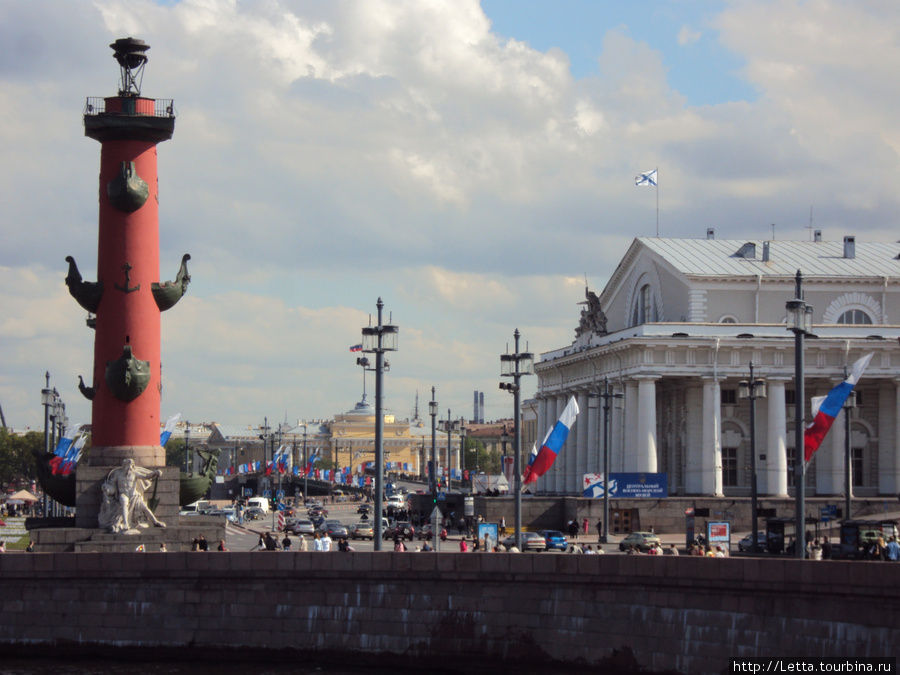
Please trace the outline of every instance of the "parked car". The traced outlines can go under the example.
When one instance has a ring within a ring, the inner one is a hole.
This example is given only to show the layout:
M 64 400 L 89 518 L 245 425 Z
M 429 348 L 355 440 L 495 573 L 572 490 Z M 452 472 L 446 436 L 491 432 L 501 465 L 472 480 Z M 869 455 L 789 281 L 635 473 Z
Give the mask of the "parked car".
M 265 518 L 266 514 L 267 513 L 260 508 L 256 507 L 249 507 L 244 510 L 244 517 L 245 521 L 261 520 Z
M 538 533 L 545 538 L 546 550 L 555 549 L 565 552 L 568 547 L 568 543 L 567 539 L 562 532 L 555 530 L 543 530 Z
M 317 531 L 325 521 L 325 517 L 320 515 L 316 516 L 310 516 L 309 519 L 313 524 Z
M 752 532 L 739 541 L 738 546 L 739 551 L 744 552 L 752 550 Z M 767 540 L 765 531 L 757 531 L 757 547 L 760 552 L 765 552 L 767 549 Z
M 426 524 L 421 527 L 416 532 L 418 539 L 423 540 L 431 540 L 433 537 L 433 532 L 431 524 Z M 441 541 L 445 541 L 447 537 L 447 531 L 445 528 L 441 528 L 438 534 Z
M 317 530 L 321 533 L 327 533 L 332 539 L 348 537 L 348 532 L 345 526 L 338 519 L 325 519 L 322 524 L 318 526 Z
M 367 539 L 374 540 L 374 525 L 370 522 L 362 521 L 350 525 L 347 529 L 351 539 Z
M 627 551 L 632 546 L 638 550 L 646 552 L 653 546 L 660 547 L 661 541 L 655 534 L 648 532 L 633 532 L 624 538 L 619 544 L 619 551 Z
M 547 543 L 543 535 L 537 532 L 521 532 L 522 542 L 522 551 L 545 551 L 547 548 Z M 515 546 L 515 533 L 501 542 L 501 544 L 507 551 Z
M 411 523 L 402 521 L 396 522 L 391 526 L 390 526 L 385 534 L 385 538 L 392 539 L 396 536 L 398 536 L 403 539 L 413 540 L 415 533 L 415 529 Z
M 308 519 L 295 519 L 287 522 L 283 531 L 296 535 L 304 535 L 313 536 L 315 532 L 315 527 L 312 521 Z

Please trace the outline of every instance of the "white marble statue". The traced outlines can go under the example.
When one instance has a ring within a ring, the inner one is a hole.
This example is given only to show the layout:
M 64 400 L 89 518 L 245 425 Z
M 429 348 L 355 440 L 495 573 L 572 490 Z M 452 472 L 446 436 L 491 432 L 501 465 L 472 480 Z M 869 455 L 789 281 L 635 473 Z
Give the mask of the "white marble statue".
M 166 527 L 165 523 L 158 520 L 144 501 L 144 493 L 152 484 L 152 479 L 160 476 L 162 471 L 136 466 L 132 459 L 125 459 L 120 468 L 112 469 L 101 488 L 102 494 L 102 502 L 98 519 L 100 527 L 111 533 L 137 534 L 140 527 L 148 527 L 146 520 L 158 527 Z

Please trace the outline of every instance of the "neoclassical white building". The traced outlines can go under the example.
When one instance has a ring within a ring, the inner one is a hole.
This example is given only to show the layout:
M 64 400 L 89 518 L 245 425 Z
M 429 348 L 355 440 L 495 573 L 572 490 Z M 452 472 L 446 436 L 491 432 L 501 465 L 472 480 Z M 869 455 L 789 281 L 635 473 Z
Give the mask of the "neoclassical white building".
M 667 473 L 668 495 L 742 497 L 751 494 L 749 402 L 738 398 L 738 381 L 749 379 L 749 363 L 767 384 L 767 397 L 756 401 L 757 476 L 760 495 L 777 496 L 793 494 L 794 424 L 794 335 L 786 327 L 786 303 L 795 297 L 795 274 L 802 271 L 804 300 L 813 307 L 813 335 L 805 339 L 806 422 L 810 419 L 809 397 L 825 394 L 844 377 L 844 368 L 870 351 L 875 355 L 858 387 L 859 407 L 851 412 L 851 475 L 855 497 L 897 496 L 900 482 L 900 243 L 862 243 L 849 236 L 838 242 L 823 241 L 818 231 L 813 242 L 716 240 L 710 230 L 707 239 L 635 238 L 599 298 L 588 290 L 573 344 L 543 354 L 536 365 L 539 439 L 556 420 L 570 397 L 575 396 L 582 411 L 552 469 L 537 484 L 539 493 L 581 494 L 584 473 L 602 473 L 602 400 L 595 397 L 608 377 L 611 391 L 621 394 L 609 414 L 611 472 Z M 808 467 L 806 484 L 809 495 L 844 494 L 844 422 L 842 413 Z

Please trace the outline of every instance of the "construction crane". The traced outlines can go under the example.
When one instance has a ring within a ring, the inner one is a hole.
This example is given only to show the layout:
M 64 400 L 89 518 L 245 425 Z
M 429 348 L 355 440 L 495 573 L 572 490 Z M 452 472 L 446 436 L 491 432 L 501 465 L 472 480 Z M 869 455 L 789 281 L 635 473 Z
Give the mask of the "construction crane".
M 2 405 L 0 405 L 0 428 L 6 428 L 6 423 L 5 418 L 3 414 L 2 407 Z

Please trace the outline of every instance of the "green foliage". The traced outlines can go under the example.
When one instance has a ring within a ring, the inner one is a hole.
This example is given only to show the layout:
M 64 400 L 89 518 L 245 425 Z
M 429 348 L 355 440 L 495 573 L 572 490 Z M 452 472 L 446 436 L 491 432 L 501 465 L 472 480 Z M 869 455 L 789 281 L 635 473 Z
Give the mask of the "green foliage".
M 483 472 L 489 474 L 495 474 L 500 472 L 500 454 L 498 450 L 488 451 L 482 442 L 471 438 L 466 438 L 464 466 L 470 471 L 474 472 L 477 466 L 478 472 Z
M 185 464 L 185 441 L 182 439 L 170 438 L 165 447 L 165 466 L 178 467 L 183 471 Z
M 43 433 L 32 431 L 20 436 L 12 434 L 5 428 L 0 428 L 0 485 L 5 486 L 22 482 L 29 483 L 37 478 L 35 459 L 32 451 L 43 452 Z

